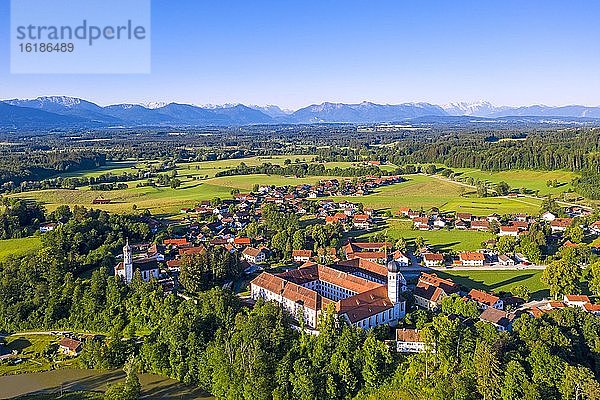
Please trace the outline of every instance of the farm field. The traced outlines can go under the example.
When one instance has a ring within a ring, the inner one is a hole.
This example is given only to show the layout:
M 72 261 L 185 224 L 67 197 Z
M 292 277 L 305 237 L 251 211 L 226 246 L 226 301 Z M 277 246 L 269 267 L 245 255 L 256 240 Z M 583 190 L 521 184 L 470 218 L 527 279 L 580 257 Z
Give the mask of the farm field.
M 96 177 L 109 172 L 115 175 L 119 175 L 124 173 L 128 173 L 135 172 L 135 167 L 141 167 L 148 164 L 152 163 L 152 161 L 148 162 L 126 161 L 108 161 L 105 165 L 96 169 L 92 170 L 84 170 L 72 172 L 67 172 L 56 175 L 63 178 L 80 177 Z
M 51 211 L 61 204 L 91 206 L 93 200 L 100 196 L 113 200 L 111 204 L 93 206 L 108 211 L 121 213 L 131 211 L 135 203 L 138 209 L 149 209 L 154 215 L 160 215 L 177 213 L 181 207 L 189 207 L 202 200 L 209 200 L 215 197 L 229 198 L 232 190 L 250 191 L 255 184 L 264 185 L 295 185 L 304 183 L 313 184 L 322 179 L 333 178 L 313 176 L 302 178 L 261 175 L 228 176 L 215 178 L 203 178 L 215 174 L 219 169 L 215 165 L 225 168 L 233 162 L 238 165 L 241 160 L 224 160 L 211 162 L 192 163 L 178 169 L 178 175 L 183 185 L 177 189 L 162 187 L 135 187 L 140 181 L 128 182 L 129 189 L 109 191 L 91 191 L 88 186 L 74 190 L 64 189 L 54 189 L 21 193 L 14 196 L 26 199 L 40 201 Z M 395 211 L 401 207 L 406 206 L 416 209 L 437 207 L 445 211 L 459 211 L 482 215 L 524 212 L 535 214 L 539 208 L 540 200 L 525 198 L 514 199 L 502 198 L 477 198 L 471 193 L 472 189 L 456 183 L 425 175 L 409 175 L 406 182 L 377 189 L 373 194 L 361 197 L 336 197 L 336 199 L 362 203 L 368 207 Z M 256 157 L 245 161 L 260 163 L 265 160 Z M 211 168 L 203 169 L 206 164 Z M 197 163 L 200 169 L 194 168 Z
M 473 189 L 454 182 L 443 180 L 432 176 L 422 175 L 407 175 L 406 182 L 377 189 L 373 194 L 361 197 L 339 197 L 338 199 L 363 203 L 364 206 L 379 209 L 388 209 L 393 212 L 402 207 L 409 207 L 415 210 L 421 209 L 426 210 L 436 206 L 443 211 L 452 211 L 469 212 L 475 215 L 485 216 L 494 213 L 502 214 L 511 213 L 523 213 L 536 214 L 542 201 L 526 198 L 511 199 L 507 198 L 478 198 L 473 196 Z
M 550 194 L 554 195 L 563 193 L 570 189 L 574 189 L 570 181 L 578 176 L 575 172 L 559 170 L 555 171 L 516 170 L 492 172 L 469 168 L 451 168 L 456 172 L 461 173 L 461 176 L 471 177 L 474 179 L 488 182 L 494 184 L 504 181 L 512 188 L 526 188 L 533 191 L 538 191 L 541 196 Z M 547 180 L 555 180 L 559 183 L 558 187 L 547 187 Z
M 493 237 L 491 233 L 462 230 L 448 230 L 444 229 L 440 230 L 421 231 L 412 229 L 412 222 L 405 220 L 388 220 L 388 227 L 385 229 L 389 238 L 394 242 L 400 238 L 404 238 L 412 245 L 415 239 L 422 236 L 426 243 L 434 249 L 441 252 L 454 251 L 467 251 L 480 249 L 482 242 Z
M 29 237 L 25 238 L 15 239 L 0 240 L 0 261 L 4 260 L 4 259 L 10 255 L 19 256 L 29 253 L 41 248 L 41 239 L 38 237 Z
M 51 370 L 53 362 L 52 361 L 40 355 L 47 351 L 48 348 L 57 342 L 56 337 L 49 335 L 16 335 L 5 337 L 6 347 L 8 351 L 16 350 L 24 362 L 18 365 L 0 365 L 0 376 L 5 375 L 9 375 L 14 373 L 33 372 Z
M 39 201 L 43 203 L 50 212 L 61 204 L 91 206 L 94 199 L 100 196 L 112 200 L 112 204 L 94 205 L 95 208 L 122 213 L 132 211 L 134 203 L 139 209 L 149 209 L 154 215 L 177 214 L 182 207 L 190 207 L 203 200 L 209 200 L 216 197 L 231 198 L 231 190 L 236 189 L 243 191 L 250 191 L 255 184 L 264 185 L 295 185 L 305 183 L 315 183 L 320 179 L 324 179 L 328 177 L 313 177 L 301 178 L 260 175 L 245 175 L 214 178 L 203 180 L 195 180 L 182 177 L 182 186 L 177 189 L 173 189 L 165 187 L 135 187 L 137 182 L 128 182 L 129 189 L 106 191 L 93 191 L 88 188 L 82 188 L 74 190 L 62 189 L 54 189 L 23 193 L 17 196 L 24 199 Z
M 509 291 L 516 286 L 523 285 L 529 288 L 532 298 L 540 299 L 549 296 L 549 292 L 547 286 L 542 283 L 540 279 L 543 271 L 539 270 L 524 270 L 474 271 L 470 270 L 466 271 L 450 270 L 436 272 L 439 276 L 451 279 L 457 283 L 469 288 L 474 288 L 492 292 Z

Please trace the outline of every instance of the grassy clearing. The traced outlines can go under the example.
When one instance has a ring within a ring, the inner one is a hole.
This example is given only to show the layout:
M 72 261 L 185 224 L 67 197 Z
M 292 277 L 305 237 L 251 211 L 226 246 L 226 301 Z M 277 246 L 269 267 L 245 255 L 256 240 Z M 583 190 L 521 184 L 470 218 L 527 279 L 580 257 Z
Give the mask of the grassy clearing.
M 132 167 L 141 168 L 147 165 L 153 163 L 153 161 L 146 162 L 128 161 L 117 161 L 113 162 L 109 161 L 103 166 L 93 170 L 86 170 L 71 172 L 67 172 L 56 175 L 63 178 L 78 177 L 96 177 L 109 172 L 115 175 L 119 175 L 125 173 L 131 173 L 136 171 L 136 169 Z
M 435 177 L 423 175 L 409 175 L 406 182 L 377 189 L 373 194 L 361 197 L 350 197 L 342 198 L 348 201 L 361 202 L 366 206 L 378 209 L 388 209 L 394 212 L 403 207 L 409 207 L 415 210 L 427 210 L 433 207 L 437 207 L 444 211 L 451 211 L 470 212 L 475 215 L 486 216 L 493 213 L 503 214 L 512 213 L 522 213 L 537 214 L 541 201 L 535 199 L 481 198 L 474 197 L 473 189 L 454 182 L 442 180 Z
M 515 170 L 495 172 L 483 171 L 477 169 L 463 168 L 453 169 L 456 172 L 461 173 L 461 176 L 471 177 L 474 179 L 488 182 L 494 184 L 503 181 L 507 183 L 511 188 L 526 188 L 530 190 L 537 191 L 543 196 L 550 194 L 554 195 L 563 193 L 574 187 L 571 184 L 572 179 L 578 176 L 576 173 L 569 171 L 545 171 L 523 170 Z M 558 187 L 547 187 L 547 180 L 555 180 L 559 183 Z
M 542 274 L 542 270 L 524 270 L 474 271 L 468 271 L 449 270 L 442 272 L 435 272 L 440 276 L 451 279 L 456 282 L 468 288 L 474 288 L 497 293 L 503 291 L 509 292 L 514 286 L 523 285 L 528 287 L 533 297 L 538 299 L 549 296 L 548 287 L 542 283 L 540 279 Z
M 413 230 L 411 221 L 401 220 L 389 220 L 387 229 L 386 227 L 388 237 L 394 242 L 400 238 L 404 238 L 412 245 L 417 237 L 423 237 L 428 245 L 432 246 L 435 250 L 446 252 L 451 250 L 456 251 L 464 251 L 480 249 L 482 242 L 493 237 L 494 235 L 484 232 L 456 230 L 448 230 L 444 229 L 440 230 L 423 231 Z
M 27 237 L 29 238 L 12 239 L 4 240 L 0 240 L 0 261 L 6 259 L 10 255 L 21 256 L 35 251 L 41 248 L 41 239 L 38 237 Z
M 7 375 L 47 371 L 58 368 L 75 367 L 77 363 L 75 359 L 66 359 L 59 355 L 56 361 L 43 355 L 52 347 L 57 347 L 57 337 L 50 335 L 40 335 L 24 334 L 22 335 L 13 335 L 5 338 L 6 348 L 10 351 L 16 350 L 18 353 L 17 358 L 24 360 L 16 365 L 11 365 L 6 361 L 0 364 L 0 376 Z

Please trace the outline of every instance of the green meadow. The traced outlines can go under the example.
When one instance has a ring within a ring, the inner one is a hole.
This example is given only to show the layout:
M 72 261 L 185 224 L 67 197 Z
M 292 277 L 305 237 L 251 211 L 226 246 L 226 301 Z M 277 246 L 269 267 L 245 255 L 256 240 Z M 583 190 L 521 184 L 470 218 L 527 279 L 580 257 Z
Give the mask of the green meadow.
M 345 197 L 340 199 L 362 203 L 364 206 L 379 209 L 387 209 L 395 212 L 402 207 L 409 207 L 415 210 L 426 210 L 436 207 L 443 211 L 450 211 L 469 212 L 475 215 L 484 216 L 494 213 L 502 214 L 515 213 L 522 213 L 537 214 L 541 201 L 536 199 L 526 198 L 480 198 L 476 197 L 473 189 L 454 182 L 440 179 L 434 176 L 420 175 L 408 175 L 405 182 L 376 189 L 374 193 L 361 197 Z
M 177 164 L 177 174 L 183 185 L 177 189 L 162 187 L 135 187 L 140 181 L 128 182 L 129 189 L 99 192 L 86 187 L 75 190 L 57 189 L 21 193 L 14 196 L 43 202 L 50 211 L 62 204 L 91 206 L 94 199 L 100 196 L 112 200 L 111 204 L 94 206 L 108 211 L 121 213 L 131 211 L 135 205 L 138 209 L 148 209 L 155 214 L 162 215 L 177 213 L 181 207 L 189 207 L 202 200 L 209 200 L 215 197 L 228 198 L 232 190 L 249 191 L 256 185 L 294 185 L 304 183 L 312 184 L 327 177 L 308 177 L 304 178 L 258 175 L 215 177 L 218 172 L 236 167 L 242 162 L 250 166 L 256 166 L 264 163 L 283 164 L 287 158 L 294 162 L 314 162 L 314 155 L 290 155 L 286 156 L 264 156 Z M 426 210 L 435 207 L 445 211 L 469 212 L 475 215 L 518 213 L 537 214 L 541 201 L 533 198 L 477 198 L 472 187 L 442 179 L 438 176 L 409 175 L 406 182 L 377 189 L 370 195 L 359 197 L 339 197 L 335 199 L 362 203 L 367 207 L 396 211 L 401 207 Z M 540 190 L 541 194 L 566 190 L 575 174 L 563 171 L 508 171 L 491 173 L 472 169 L 456 169 L 464 175 L 491 182 L 505 181 L 512 187 L 526 187 L 532 190 Z M 131 160 L 114 162 L 95 170 L 66 173 L 60 176 L 96 176 L 109 172 L 116 174 L 134 171 L 156 161 L 140 162 Z M 329 162 L 324 164 L 328 168 L 338 167 L 346 168 L 357 164 L 348 162 Z M 546 180 L 557 180 L 561 186 L 557 188 L 546 188 Z M 384 165 L 382 169 L 393 170 L 395 165 Z
M 579 175 L 570 171 L 564 171 L 560 170 L 554 171 L 516 170 L 492 172 L 469 168 L 452 168 L 455 172 L 460 173 L 460 176 L 467 177 L 471 177 L 476 180 L 487 182 L 491 184 L 495 184 L 504 181 L 512 188 L 526 188 L 533 191 L 538 191 L 541 196 L 550 194 L 555 195 L 563 193 L 573 188 L 571 181 Z M 550 180 L 558 183 L 557 187 L 548 187 L 546 182 Z
M 502 291 L 509 292 L 516 286 L 523 285 L 528 288 L 533 298 L 539 299 L 549 296 L 548 287 L 540 281 L 543 270 L 502 270 L 496 271 L 484 270 L 480 271 L 466 270 L 447 270 L 442 272 L 436 271 L 439 276 L 452 279 L 455 282 L 469 288 L 473 288 L 497 293 Z
M 21 256 L 35 251 L 41 248 L 41 241 L 39 237 L 28 237 L 26 238 L 0 240 L 0 261 L 4 260 L 4 259 L 10 255 Z
M 461 230 L 449 230 L 443 229 L 439 230 L 421 231 L 412 229 L 413 225 L 410 220 L 389 220 L 386 228 L 378 232 L 385 232 L 393 243 L 400 238 L 407 240 L 409 244 L 413 244 L 416 238 L 421 237 L 425 240 L 425 243 L 431 246 L 437 251 L 447 252 L 448 251 L 463 251 L 476 250 L 482 247 L 482 242 L 495 236 L 493 234 L 484 232 Z

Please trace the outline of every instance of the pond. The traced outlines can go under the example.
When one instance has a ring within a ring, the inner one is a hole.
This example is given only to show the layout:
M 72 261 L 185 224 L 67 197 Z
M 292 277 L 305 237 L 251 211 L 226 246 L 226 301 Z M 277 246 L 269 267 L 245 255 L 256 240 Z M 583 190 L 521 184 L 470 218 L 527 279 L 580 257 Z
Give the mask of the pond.
M 0 398 L 5 399 L 28 394 L 60 394 L 61 390 L 66 391 L 104 391 L 108 385 L 123 379 L 125 375 L 122 370 L 106 371 L 71 369 L 61 369 L 43 372 L 4 376 L 0 376 Z M 142 398 L 150 399 L 207 400 L 215 400 L 212 396 L 197 388 L 190 388 L 174 380 L 159 375 L 147 374 L 140 374 L 139 378 L 142 385 Z

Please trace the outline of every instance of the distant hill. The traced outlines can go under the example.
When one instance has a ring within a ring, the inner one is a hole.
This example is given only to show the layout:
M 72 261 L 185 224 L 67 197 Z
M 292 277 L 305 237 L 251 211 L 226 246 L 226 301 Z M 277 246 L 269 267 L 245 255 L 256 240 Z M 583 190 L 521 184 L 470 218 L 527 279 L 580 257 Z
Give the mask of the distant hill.
M 83 118 L 66 116 L 35 109 L 20 107 L 8 104 L 4 102 L 0 102 L 0 128 L 13 130 L 26 129 L 37 129 L 41 127 L 48 129 L 77 127 L 90 126 L 94 126 L 93 123 Z
M 367 102 L 357 104 L 329 103 L 323 103 L 319 105 L 313 105 L 300 109 L 289 116 L 291 122 L 302 123 L 333 122 L 362 123 L 389 122 L 394 122 L 417 117 L 429 115 L 440 116 L 448 115 L 441 107 L 426 103 L 409 103 L 397 105 L 383 105 Z
M 353 104 L 327 102 L 308 106 L 292 112 L 274 105 L 264 106 L 233 104 L 214 106 L 199 106 L 188 104 L 151 102 L 145 105 L 133 104 L 117 104 L 103 107 L 84 99 L 62 96 L 47 96 L 27 100 L 17 99 L 5 100 L 0 111 L 0 128 L 18 129 L 22 128 L 35 129 L 78 127 L 87 127 L 200 126 L 226 126 L 287 123 L 294 124 L 329 123 L 349 123 L 358 124 L 403 122 L 420 123 L 451 123 L 472 122 L 474 118 L 509 121 L 591 121 L 595 118 L 600 119 L 600 107 L 589 107 L 577 105 L 558 107 L 538 105 L 523 107 L 498 107 L 484 101 L 472 103 L 460 102 L 440 106 L 428 103 L 379 104 L 368 102 Z

